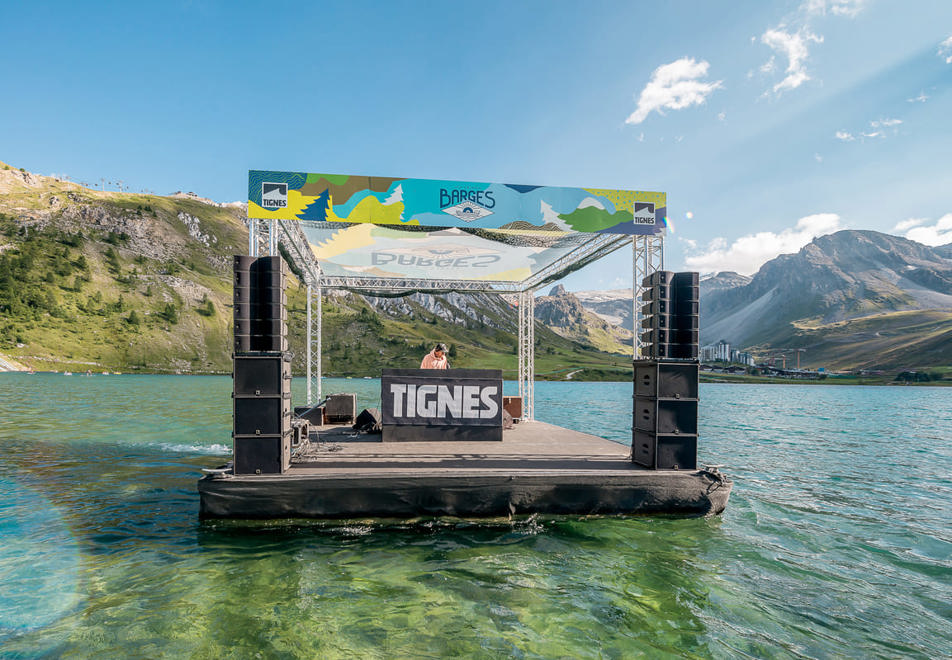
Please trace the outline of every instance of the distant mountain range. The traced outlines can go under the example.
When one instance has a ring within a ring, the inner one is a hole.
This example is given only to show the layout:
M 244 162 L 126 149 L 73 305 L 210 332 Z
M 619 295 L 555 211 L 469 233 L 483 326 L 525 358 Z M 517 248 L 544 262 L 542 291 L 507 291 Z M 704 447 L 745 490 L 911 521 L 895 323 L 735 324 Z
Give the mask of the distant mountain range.
M 842 231 L 818 238 L 794 254 L 782 255 L 766 263 L 752 278 L 726 271 L 701 280 L 701 343 L 708 344 L 723 340 L 764 357 L 803 347 L 801 364 L 814 367 L 884 369 L 924 368 L 952 365 L 952 245 L 929 247 L 913 241 L 873 231 Z M 605 319 L 631 329 L 631 290 L 581 292 L 576 294 L 584 307 Z
M 231 255 L 248 249 L 241 204 L 216 204 L 189 194 L 162 196 L 97 191 L 0 164 L 0 353 L 38 369 L 53 368 L 201 372 L 230 370 Z M 752 278 L 726 271 L 701 280 L 701 344 L 724 340 L 764 357 L 803 348 L 801 364 L 814 367 L 899 370 L 952 365 L 952 244 L 933 248 L 909 240 L 872 231 L 843 231 L 816 239 L 795 254 L 782 255 L 766 263 Z M 326 372 L 339 375 L 371 375 L 383 364 L 411 364 L 435 340 L 455 344 L 453 363 L 515 369 L 515 310 L 505 296 L 415 295 L 391 300 L 340 293 L 326 298 L 324 344 Z M 632 298 L 631 289 L 569 293 L 559 286 L 536 299 L 537 372 L 552 379 L 581 368 L 575 379 L 627 378 L 630 373 Z M 304 365 L 304 294 L 294 285 L 289 292 L 289 329 L 296 370 Z

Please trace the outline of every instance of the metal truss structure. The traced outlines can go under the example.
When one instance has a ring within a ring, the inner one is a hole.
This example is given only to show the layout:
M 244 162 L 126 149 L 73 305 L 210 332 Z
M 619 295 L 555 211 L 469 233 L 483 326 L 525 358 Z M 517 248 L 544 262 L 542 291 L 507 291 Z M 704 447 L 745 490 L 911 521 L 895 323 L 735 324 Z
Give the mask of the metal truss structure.
M 641 281 L 649 274 L 663 267 L 663 235 L 629 237 L 613 234 L 593 234 L 569 252 L 522 281 L 457 280 L 434 278 L 392 278 L 372 276 L 332 276 L 324 274 L 298 221 L 268 220 L 266 237 L 261 235 L 259 220 L 249 219 L 249 253 L 256 257 L 263 246 L 269 254 L 277 254 L 281 245 L 307 286 L 307 404 L 312 405 L 322 400 L 322 294 L 324 289 L 341 289 L 377 296 L 401 296 L 417 292 L 436 293 L 456 292 L 491 293 L 517 298 L 518 324 L 518 372 L 519 394 L 522 399 L 522 420 L 534 420 L 535 291 L 546 284 L 556 280 L 631 243 L 633 260 L 633 288 L 634 356 L 641 357 L 640 326 Z
M 518 313 L 518 377 L 519 395 L 522 401 L 522 419 L 526 421 L 534 421 L 534 348 L 535 344 L 534 333 L 534 306 L 535 298 L 533 289 L 519 292 L 517 309 Z
M 633 307 L 632 311 L 633 329 L 633 352 L 635 360 L 643 357 L 642 353 L 643 345 L 641 339 L 641 312 L 642 298 L 646 289 L 643 285 L 643 280 L 651 274 L 659 270 L 663 270 L 663 235 L 655 235 L 651 236 L 634 236 L 632 243 L 633 275 Z

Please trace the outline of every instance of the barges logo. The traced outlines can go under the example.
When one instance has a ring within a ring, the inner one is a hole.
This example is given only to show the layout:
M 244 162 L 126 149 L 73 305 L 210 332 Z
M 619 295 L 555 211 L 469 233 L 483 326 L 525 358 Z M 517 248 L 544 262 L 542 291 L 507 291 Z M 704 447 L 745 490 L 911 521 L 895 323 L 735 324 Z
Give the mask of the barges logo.
M 642 202 L 634 202 L 633 222 L 637 225 L 655 225 L 655 210 L 654 203 Z
M 448 189 L 440 189 L 440 206 L 441 210 L 465 222 L 470 222 L 493 214 L 491 210 L 495 205 L 494 192 L 490 190 Z
M 288 183 L 283 183 L 262 182 L 261 204 L 262 208 L 269 209 L 278 209 L 287 207 L 288 193 Z

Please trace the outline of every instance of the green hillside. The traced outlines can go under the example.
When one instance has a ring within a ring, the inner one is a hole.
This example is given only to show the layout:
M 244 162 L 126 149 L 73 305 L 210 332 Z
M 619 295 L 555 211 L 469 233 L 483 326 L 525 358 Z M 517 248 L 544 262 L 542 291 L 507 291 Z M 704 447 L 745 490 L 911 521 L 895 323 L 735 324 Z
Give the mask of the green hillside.
M 231 371 L 231 255 L 247 251 L 247 234 L 241 208 L 204 203 L 195 199 L 96 191 L 0 165 L 0 353 L 38 370 L 210 373 L 226 373 Z M 448 321 L 412 302 L 413 319 L 377 313 L 360 295 L 344 294 L 324 298 L 324 371 L 326 375 L 349 376 L 378 375 L 382 366 L 416 366 L 435 340 L 450 344 L 454 366 L 503 368 L 509 377 L 516 374 L 516 341 L 511 331 L 517 312 L 491 326 L 461 318 Z M 561 337 L 537 324 L 536 370 L 540 378 L 560 379 L 575 371 L 572 379 L 630 379 L 630 359 Z M 288 291 L 290 340 L 296 374 L 304 371 L 306 294 L 293 277 Z

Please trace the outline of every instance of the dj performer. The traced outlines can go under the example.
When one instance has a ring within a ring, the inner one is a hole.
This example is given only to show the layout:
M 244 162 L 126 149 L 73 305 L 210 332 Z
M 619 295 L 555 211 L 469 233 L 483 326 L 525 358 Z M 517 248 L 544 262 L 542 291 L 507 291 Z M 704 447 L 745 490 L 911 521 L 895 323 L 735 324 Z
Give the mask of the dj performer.
M 421 363 L 420 369 L 448 369 L 449 365 L 446 355 L 446 346 L 442 343 L 437 343 L 434 347 L 431 352 L 425 355 Z

